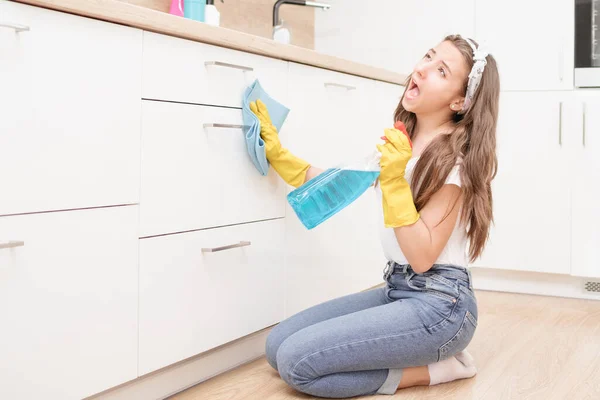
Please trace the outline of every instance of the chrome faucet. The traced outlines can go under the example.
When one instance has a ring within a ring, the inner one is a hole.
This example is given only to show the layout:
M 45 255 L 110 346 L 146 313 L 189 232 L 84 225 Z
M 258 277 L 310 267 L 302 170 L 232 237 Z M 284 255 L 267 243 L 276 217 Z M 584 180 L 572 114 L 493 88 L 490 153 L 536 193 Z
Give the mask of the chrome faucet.
M 277 0 L 273 7 L 273 38 L 277 41 L 285 43 L 289 43 L 290 39 L 290 35 L 288 30 L 282 26 L 280 22 L 279 13 L 279 7 L 285 4 L 314 7 L 316 8 L 320 8 L 325 11 L 331 8 L 330 4 L 304 0 Z

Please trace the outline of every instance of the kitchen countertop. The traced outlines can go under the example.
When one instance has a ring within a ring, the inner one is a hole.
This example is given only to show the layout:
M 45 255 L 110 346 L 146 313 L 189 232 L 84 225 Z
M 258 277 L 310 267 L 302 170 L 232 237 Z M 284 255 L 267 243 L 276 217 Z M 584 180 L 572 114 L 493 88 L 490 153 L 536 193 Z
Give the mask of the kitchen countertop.
M 398 73 L 332 56 L 301 47 L 279 43 L 269 39 L 244 33 L 229 29 L 217 27 L 143 7 L 138 6 L 116 0 L 14 0 L 18 2 L 134 27 L 145 30 L 256 54 L 350 74 L 396 84 L 404 84 L 407 75 Z

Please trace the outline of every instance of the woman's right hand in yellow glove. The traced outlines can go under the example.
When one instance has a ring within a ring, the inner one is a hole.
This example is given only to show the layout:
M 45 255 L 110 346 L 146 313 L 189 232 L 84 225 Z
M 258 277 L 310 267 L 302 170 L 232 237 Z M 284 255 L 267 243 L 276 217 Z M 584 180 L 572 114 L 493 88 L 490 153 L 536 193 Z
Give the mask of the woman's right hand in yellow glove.
M 405 178 L 405 172 L 406 166 L 412 155 L 412 145 L 405 127 L 402 122 L 397 122 L 394 128 L 385 129 L 385 135 L 386 143 L 381 145 L 376 145 L 382 155 L 380 161 L 381 173 L 380 171 L 379 182 L 382 193 L 382 203 L 384 215 L 384 222 L 386 227 L 391 228 L 415 224 L 420 217 L 414 204 L 412 194 L 409 183 Z
M 256 115 L 260 122 L 260 134 L 265 143 L 265 149 L 266 157 L 281 178 L 291 186 L 298 187 L 305 183 L 307 172 L 310 168 L 310 164 L 303 160 L 291 154 L 287 149 L 283 148 L 280 142 L 277 130 L 271 120 L 266 105 L 260 99 L 249 104 L 251 111 Z

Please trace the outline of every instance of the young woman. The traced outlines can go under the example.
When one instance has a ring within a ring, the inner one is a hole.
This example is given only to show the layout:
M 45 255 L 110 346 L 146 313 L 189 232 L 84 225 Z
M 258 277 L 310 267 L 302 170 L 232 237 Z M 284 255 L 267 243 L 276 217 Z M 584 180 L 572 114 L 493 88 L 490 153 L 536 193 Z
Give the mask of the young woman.
M 394 394 L 397 389 L 418 385 L 432 385 L 473 376 L 477 373 L 473 359 L 465 350 L 475 332 L 478 316 L 477 305 L 467 264 L 481 254 L 487 239 L 492 217 L 491 182 L 496 173 L 497 165 L 495 136 L 499 101 L 499 78 L 495 58 L 479 49 L 476 43 L 453 34 L 427 52 L 407 81 L 405 91 L 394 115 L 396 128 L 385 129 L 386 143 L 377 146 L 382 155 L 380 176 L 375 186 L 380 200 L 381 216 L 381 241 L 388 263 L 384 272 L 386 286 L 337 298 L 299 312 L 275 326 L 266 340 L 266 356 L 269 363 L 289 385 L 302 392 L 318 397 L 339 398 L 376 394 Z M 285 181 L 296 187 L 318 175 L 321 170 L 294 156 L 282 147 L 263 103 L 251 103 L 252 111 L 259 117 L 268 160 Z

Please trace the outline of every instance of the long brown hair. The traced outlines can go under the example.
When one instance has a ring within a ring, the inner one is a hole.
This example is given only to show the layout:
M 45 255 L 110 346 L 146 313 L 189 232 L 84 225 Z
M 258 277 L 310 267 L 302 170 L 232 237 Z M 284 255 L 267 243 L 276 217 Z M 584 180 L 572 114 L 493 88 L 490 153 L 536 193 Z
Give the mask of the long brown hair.
M 478 88 L 467 111 L 463 114 L 454 114 L 454 130 L 449 134 L 438 135 L 426 148 L 415 165 L 412 180 L 414 199 L 417 210 L 422 209 L 436 192 L 441 188 L 452 169 L 460 158 L 462 159 L 460 171 L 463 200 L 461 220 L 467 227 L 467 236 L 470 243 L 469 256 L 472 262 L 481 255 L 489 236 L 490 226 L 493 222 L 493 208 L 491 183 L 497 173 L 496 134 L 500 86 L 496 60 L 488 54 L 487 62 Z M 473 65 L 473 52 L 466 40 L 459 35 L 449 35 L 443 40 L 453 43 L 462 54 L 470 72 Z M 394 121 L 403 121 L 412 139 L 417 120 L 416 114 L 406 110 L 402 105 L 403 96 L 394 113 Z M 465 79 L 464 93 L 468 83 Z M 411 80 L 409 76 L 405 85 Z

